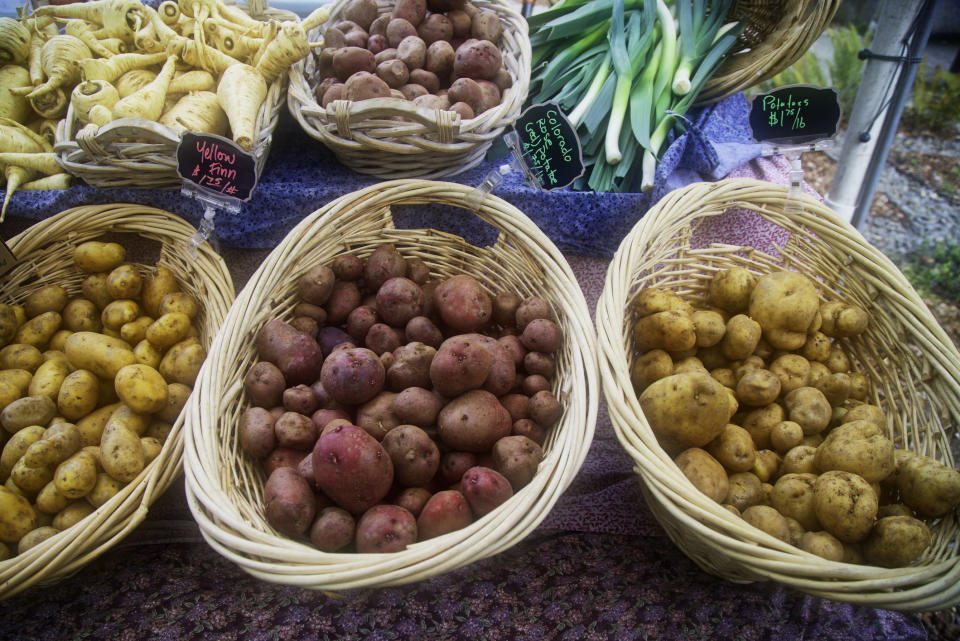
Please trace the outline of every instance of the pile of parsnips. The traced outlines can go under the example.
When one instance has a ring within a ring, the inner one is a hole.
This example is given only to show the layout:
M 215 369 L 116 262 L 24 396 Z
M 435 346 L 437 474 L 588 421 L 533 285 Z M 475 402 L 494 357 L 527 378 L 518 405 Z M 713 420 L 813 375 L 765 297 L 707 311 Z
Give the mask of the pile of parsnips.
M 320 7 L 302 21 L 255 20 L 237 7 L 218 0 L 166 0 L 155 10 L 137 0 L 99 0 L 83 3 L 44 6 L 18 19 L 0 17 L 0 166 L 6 179 L 6 195 L 0 221 L 14 190 L 65 188 L 70 178 L 56 162 L 52 146 L 58 121 L 66 116 L 69 106 L 80 123 L 94 130 L 118 118 L 138 118 L 155 121 L 176 131 L 186 130 L 232 136 L 239 146 L 251 151 L 255 141 L 257 116 L 271 84 L 311 50 L 306 33 L 327 20 L 327 9 Z

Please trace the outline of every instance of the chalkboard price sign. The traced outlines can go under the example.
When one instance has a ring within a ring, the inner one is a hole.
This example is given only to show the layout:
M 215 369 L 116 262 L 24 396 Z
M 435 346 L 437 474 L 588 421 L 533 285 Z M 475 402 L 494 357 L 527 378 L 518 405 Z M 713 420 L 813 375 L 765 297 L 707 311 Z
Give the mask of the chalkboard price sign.
M 182 178 L 210 191 L 247 202 L 251 197 L 257 182 L 256 164 L 253 156 L 236 146 L 231 140 L 211 134 L 199 134 L 192 132 L 183 132 L 177 151 L 177 171 Z
M 544 189 L 557 189 L 567 186 L 584 173 L 584 167 L 579 139 L 570 123 L 557 105 L 553 103 L 540 103 L 532 106 L 525 110 L 514 123 L 513 127 L 518 139 L 522 160 Z
M 840 107 L 835 89 L 804 85 L 791 85 L 754 97 L 751 107 L 749 121 L 755 141 L 783 144 L 802 144 L 829 138 L 835 135 L 840 117 Z

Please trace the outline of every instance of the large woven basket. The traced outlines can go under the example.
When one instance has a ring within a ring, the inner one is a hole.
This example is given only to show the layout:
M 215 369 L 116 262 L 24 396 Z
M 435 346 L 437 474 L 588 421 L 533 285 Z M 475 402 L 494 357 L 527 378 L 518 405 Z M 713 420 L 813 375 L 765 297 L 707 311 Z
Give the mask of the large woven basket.
M 73 248 L 82 242 L 102 238 L 124 245 L 131 262 L 165 265 L 174 272 L 182 288 L 202 303 L 202 311 L 195 320 L 202 344 L 208 348 L 234 298 L 233 283 L 223 260 L 205 244 L 200 246 L 194 258 L 189 251 L 193 227 L 179 217 L 162 210 L 131 204 L 109 204 L 69 209 L 35 224 L 10 240 L 8 244 L 17 259 L 16 266 L 0 280 L 0 301 L 19 302 L 38 287 L 54 283 L 61 285 L 72 295 L 78 295 L 83 274 L 73 266 Z M 23 553 L 0 563 L 0 598 L 9 597 L 35 584 L 50 584 L 72 574 L 119 542 L 144 520 L 152 503 L 164 492 L 181 470 L 183 441 L 182 434 L 186 412 L 181 412 L 159 454 L 141 473 L 114 497 L 82 521 Z
M 841 0 L 735 0 L 729 14 L 730 20 L 746 20 L 745 25 L 738 42 L 717 71 L 707 82 L 698 97 L 699 104 L 714 102 L 757 85 L 790 66 L 805 53 L 827 27 L 839 8 Z
M 465 209 L 470 202 L 471 188 L 443 182 L 403 180 L 381 183 L 341 197 L 306 217 L 264 261 L 237 298 L 201 372 L 195 392 L 189 403 L 184 462 L 187 498 L 202 533 L 212 547 L 251 574 L 268 581 L 316 589 L 335 590 L 406 583 L 431 577 L 505 550 L 521 540 L 540 523 L 577 472 L 587 452 L 594 431 L 598 401 L 595 336 L 584 297 L 568 264 L 550 240 L 523 214 L 497 197 L 486 197 L 476 215 L 500 231 L 493 247 L 477 248 L 456 235 L 433 229 L 395 229 L 390 208 L 402 205 L 442 204 Z M 257 359 L 255 338 L 260 328 L 273 317 L 289 318 L 297 297 L 297 275 L 348 250 L 364 258 L 377 246 L 393 242 L 403 256 L 422 258 L 436 278 L 467 272 L 492 291 L 512 290 L 523 296 L 537 294 L 553 303 L 565 340 L 558 356 L 554 390 L 564 407 L 563 417 L 552 429 L 544 446 L 544 458 L 533 480 L 499 508 L 461 530 L 409 546 L 405 551 L 388 554 L 324 553 L 306 543 L 279 534 L 264 520 L 262 490 L 265 476 L 260 462 L 242 452 L 238 444 L 238 419 L 245 406 L 241 379 Z
M 290 111 L 308 134 L 332 150 L 341 162 L 358 172 L 385 178 L 436 178 L 453 176 L 479 164 L 493 141 L 519 116 L 530 83 L 531 52 L 526 22 L 515 10 L 516 4 L 502 0 L 477 0 L 472 3 L 479 8 L 493 11 L 499 15 L 503 29 L 500 46 L 504 66 L 512 77 L 512 86 L 504 92 L 501 103 L 471 119 L 462 120 L 455 112 L 425 109 L 405 100 L 385 98 L 357 102 L 335 101 L 322 108 L 313 93 L 313 86 L 318 82 L 315 58 L 309 56 L 291 67 L 287 98 Z M 335 25 L 349 0 L 337 0 L 332 7 L 327 25 Z M 382 0 L 377 2 L 381 14 L 391 11 L 395 2 Z M 322 26 L 311 33 L 310 41 L 322 40 Z
M 826 561 L 757 530 L 694 488 L 659 444 L 642 411 L 630 379 L 630 365 L 634 356 L 629 303 L 642 286 L 658 285 L 692 296 L 702 295 L 713 273 L 738 264 L 760 274 L 788 267 L 819 280 L 821 291 L 840 295 L 866 308 L 872 317 L 865 335 L 849 341 L 849 352 L 861 371 L 869 372 L 874 388 L 870 401 L 883 406 L 889 418 L 888 431 L 897 444 L 954 464 L 960 421 L 960 354 L 897 267 L 829 208 L 805 196 L 802 211 L 785 212 L 787 188 L 748 179 L 731 179 L 713 183 L 698 183 L 671 193 L 653 207 L 624 239 L 609 268 L 596 312 L 603 388 L 617 437 L 636 463 L 647 504 L 674 542 L 704 570 L 732 581 L 776 581 L 814 595 L 879 608 L 907 610 L 938 610 L 960 601 L 960 534 L 955 513 L 932 526 L 933 546 L 912 566 L 894 569 Z
M 178 189 L 184 181 L 177 172 L 176 152 L 180 139 L 179 132 L 153 121 L 137 118 L 121 118 L 101 127 L 95 133 L 85 130 L 76 115 L 71 104 L 65 116 L 57 126 L 54 148 L 58 162 L 65 171 L 95 187 L 110 188 Z M 262 173 L 285 96 L 287 77 L 282 75 L 269 86 L 256 120 L 251 153 L 255 160 L 257 177 Z M 288 11 L 268 8 L 265 0 L 252 0 L 241 8 L 258 20 L 297 20 L 296 14 Z

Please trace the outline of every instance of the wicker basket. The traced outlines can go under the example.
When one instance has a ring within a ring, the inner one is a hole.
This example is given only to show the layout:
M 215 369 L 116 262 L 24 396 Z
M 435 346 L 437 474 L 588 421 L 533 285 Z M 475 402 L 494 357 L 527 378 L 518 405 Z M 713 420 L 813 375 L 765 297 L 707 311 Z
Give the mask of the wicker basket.
M 735 0 L 729 15 L 731 20 L 746 20 L 745 26 L 737 43 L 715 74 L 707 82 L 698 97 L 699 104 L 717 101 L 757 85 L 790 66 L 805 53 L 826 28 L 839 8 L 841 0 Z
M 318 82 L 316 61 L 311 55 L 291 67 L 287 98 L 290 111 L 307 133 L 331 149 L 340 161 L 357 172 L 387 179 L 410 178 L 438 178 L 456 175 L 478 164 L 493 141 L 519 116 L 530 83 L 531 52 L 526 22 L 514 9 L 515 3 L 498 0 L 476 0 L 473 4 L 479 8 L 494 11 L 500 16 L 503 29 L 500 45 L 504 65 L 512 77 L 513 84 L 504 94 L 500 104 L 471 119 L 463 120 L 453 112 L 421 108 L 406 100 L 387 98 L 355 102 L 335 101 L 323 109 L 314 96 L 313 86 Z M 336 24 L 349 0 L 337 0 L 331 9 L 328 25 Z M 394 2 L 378 1 L 380 13 L 390 12 Z M 322 40 L 321 27 L 311 34 L 311 41 Z M 396 117 L 406 118 L 410 122 L 399 122 Z
M 865 335 L 848 341 L 847 349 L 860 371 L 868 372 L 875 388 L 870 401 L 882 405 L 890 418 L 888 431 L 897 444 L 953 465 L 960 421 L 960 354 L 896 266 L 832 211 L 807 196 L 801 212 L 785 213 L 787 188 L 748 179 L 731 179 L 713 183 L 700 183 L 672 192 L 647 213 L 622 242 L 610 266 L 597 309 L 603 388 L 617 437 L 635 461 L 648 505 L 674 542 L 706 571 L 733 581 L 773 580 L 818 596 L 879 608 L 932 611 L 960 602 L 960 534 L 955 513 L 932 526 L 934 544 L 914 565 L 897 570 L 827 561 L 782 542 L 749 525 L 695 489 L 660 446 L 642 412 L 631 383 L 632 335 L 628 304 L 641 287 L 657 284 L 693 296 L 703 295 L 713 273 L 739 264 L 759 274 L 789 267 L 821 281 L 822 297 L 842 296 L 867 308 L 872 322 Z M 729 239 L 750 224 L 759 224 L 755 239 L 769 238 L 774 243 L 762 249 Z
M 497 197 L 486 197 L 476 214 L 501 232 L 494 246 L 480 249 L 449 233 L 429 229 L 395 230 L 389 208 L 400 205 L 439 204 L 466 208 L 472 189 L 444 182 L 405 180 L 381 183 L 341 197 L 305 218 L 266 259 L 238 296 L 212 349 L 189 404 L 184 460 L 187 500 L 205 538 L 217 551 L 260 579 L 315 589 L 336 590 L 407 583 L 440 574 L 507 549 L 534 529 L 573 479 L 587 453 L 595 425 L 598 400 L 595 337 L 585 299 L 567 262 L 544 234 L 523 214 Z M 405 551 L 389 554 L 327 553 L 277 533 L 264 519 L 262 489 L 265 478 L 260 462 L 240 451 L 236 426 L 245 403 L 241 379 L 256 360 L 255 336 L 268 319 L 289 317 L 297 298 L 296 281 L 300 273 L 347 250 L 363 257 L 389 241 L 405 256 L 422 258 L 436 278 L 468 272 L 492 291 L 511 289 L 522 296 L 535 293 L 553 302 L 565 341 L 558 355 L 554 392 L 565 407 L 564 415 L 552 429 L 544 446 L 544 458 L 534 479 L 499 508 L 463 529 L 409 546 Z
M 182 187 L 183 180 L 177 172 L 176 152 L 180 139 L 179 132 L 153 121 L 137 118 L 121 118 L 101 127 L 94 133 L 87 131 L 77 117 L 71 103 L 64 118 L 58 123 L 54 148 L 58 162 L 66 172 L 83 180 L 91 186 L 103 188 L 175 189 Z M 282 75 L 270 85 L 257 117 L 251 152 L 255 160 L 257 177 L 262 173 L 285 96 L 287 77 Z M 298 17 L 292 12 L 267 8 L 265 0 L 253 0 L 243 9 L 253 17 L 262 20 L 294 20 Z
M 10 240 L 8 245 L 18 260 L 13 269 L 0 280 L 0 300 L 19 302 L 38 287 L 53 283 L 60 284 L 72 294 L 78 294 L 83 276 L 73 265 L 73 248 L 80 243 L 102 237 L 123 244 L 128 250 L 128 257 L 138 262 L 146 262 L 143 257 L 157 254 L 156 262 L 170 268 L 176 275 L 183 288 L 203 303 L 202 313 L 195 321 L 202 343 L 209 347 L 234 298 L 233 284 L 223 260 L 205 244 L 199 247 L 195 258 L 188 253 L 189 240 L 195 229 L 181 218 L 162 210 L 127 203 L 77 207 L 60 213 L 32 226 Z M 35 584 L 50 584 L 72 574 L 119 542 L 146 517 L 148 509 L 181 471 L 185 411 L 174 425 L 158 457 L 119 493 L 85 519 L 24 553 L 0 562 L 0 598 L 9 597 Z

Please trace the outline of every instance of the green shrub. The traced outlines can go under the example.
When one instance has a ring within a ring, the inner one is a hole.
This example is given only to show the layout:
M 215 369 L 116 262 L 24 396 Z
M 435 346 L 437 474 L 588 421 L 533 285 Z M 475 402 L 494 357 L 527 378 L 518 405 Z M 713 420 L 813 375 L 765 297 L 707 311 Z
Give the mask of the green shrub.
M 960 75 L 943 70 L 937 65 L 932 75 L 924 62 L 919 65 L 913 86 L 910 100 L 901 117 L 901 122 L 909 129 L 930 132 L 934 134 L 956 134 L 956 127 L 960 120 Z
M 956 276 L 960 271 L 960 245 L 954 242 L 944 243 L 925 243 L 905 256 L 902 271 L 918 291 L 925 294 L 935 294 L 941 299 L 951 301 L 960 301 L 960 280 Z

